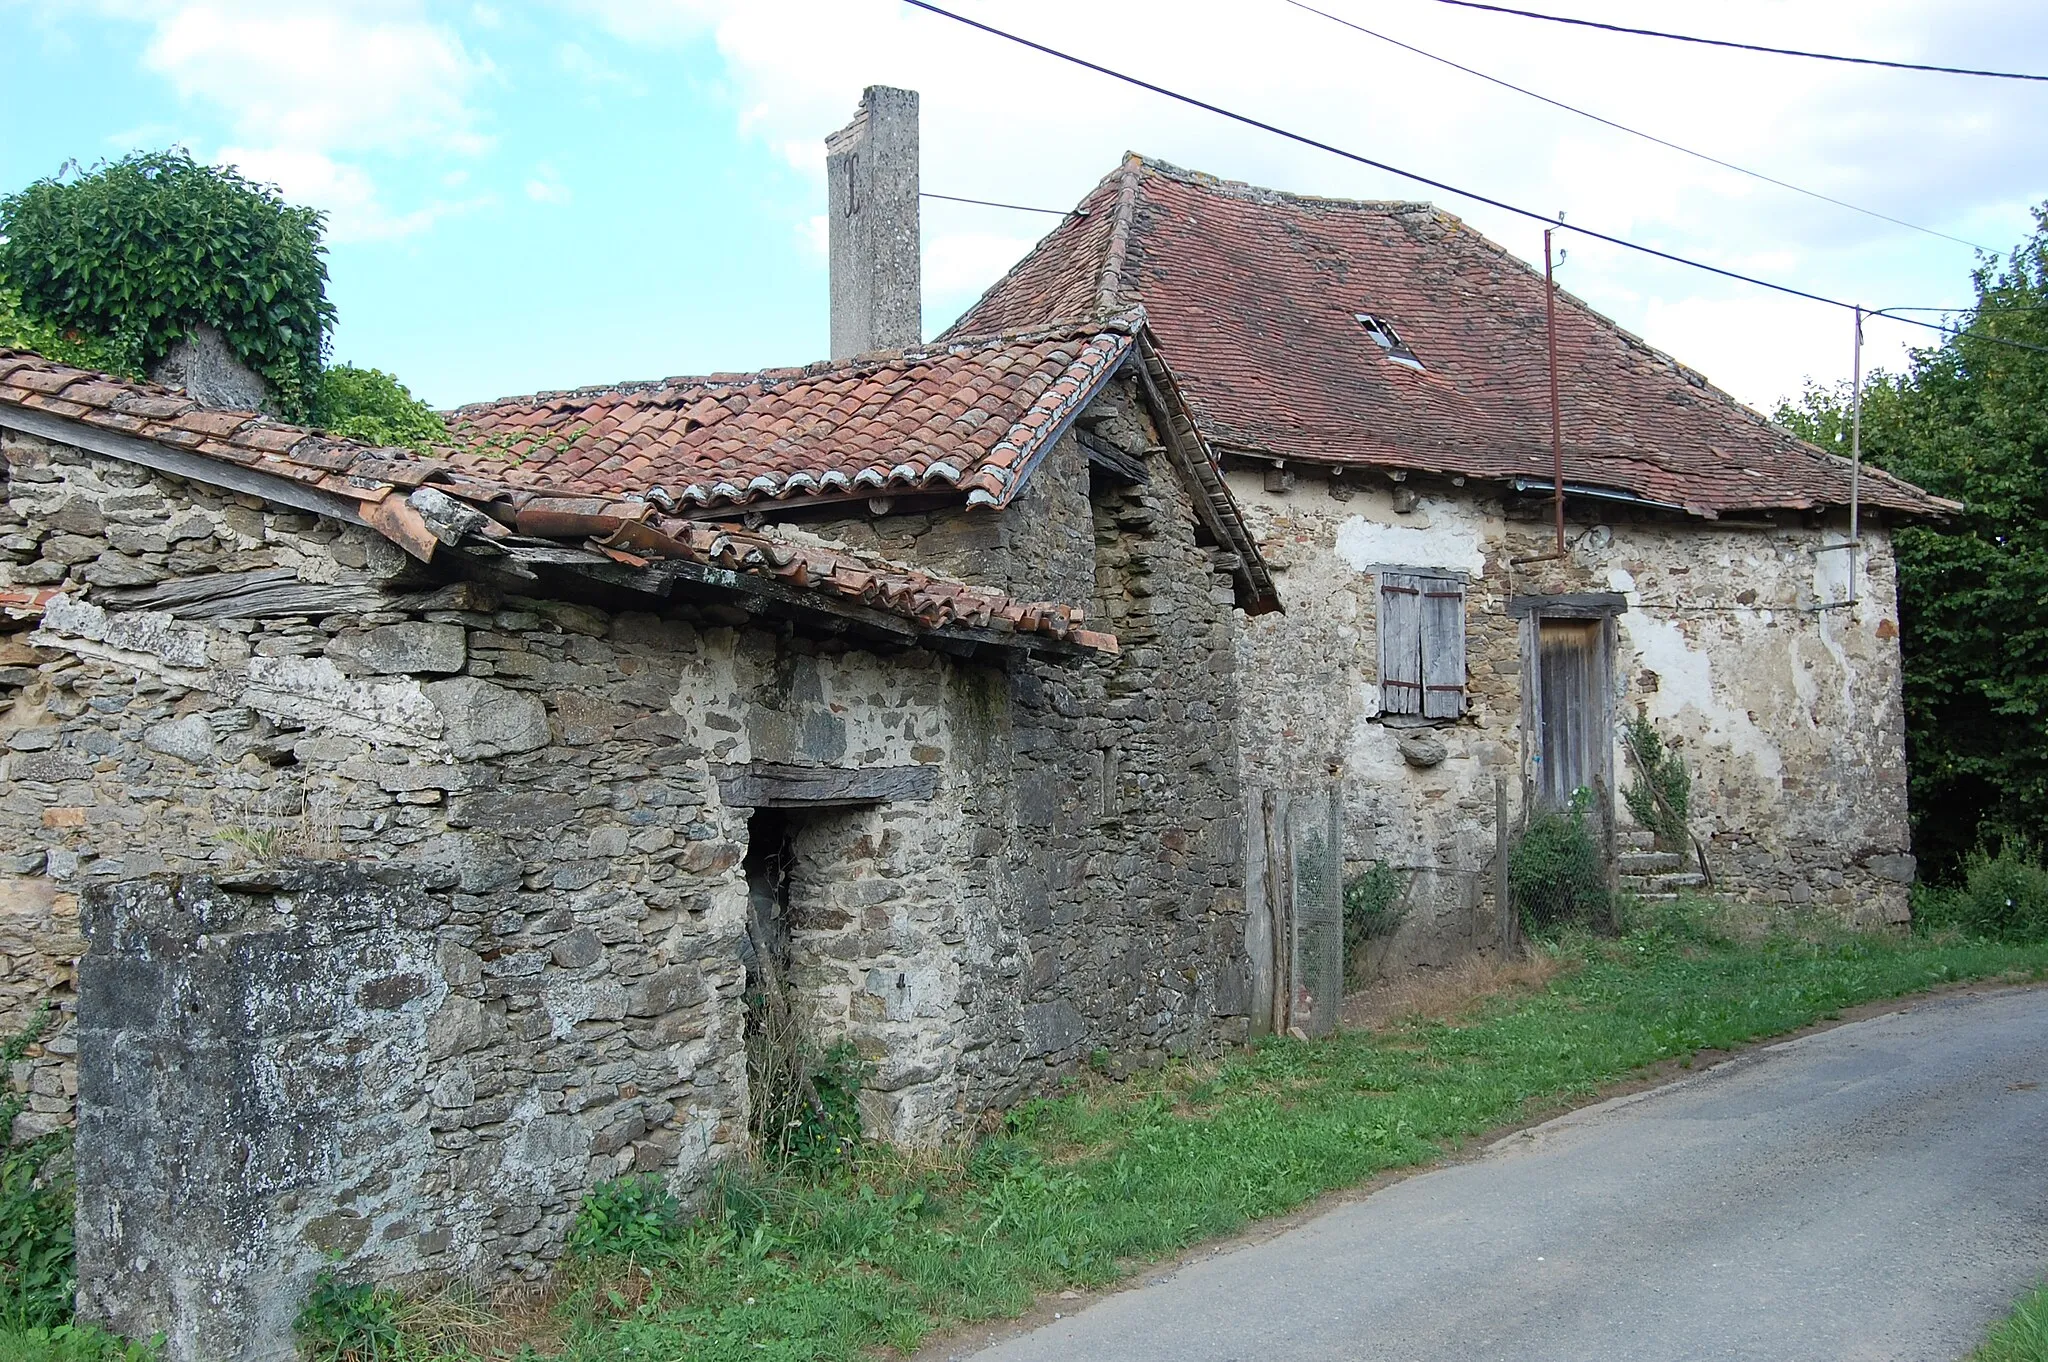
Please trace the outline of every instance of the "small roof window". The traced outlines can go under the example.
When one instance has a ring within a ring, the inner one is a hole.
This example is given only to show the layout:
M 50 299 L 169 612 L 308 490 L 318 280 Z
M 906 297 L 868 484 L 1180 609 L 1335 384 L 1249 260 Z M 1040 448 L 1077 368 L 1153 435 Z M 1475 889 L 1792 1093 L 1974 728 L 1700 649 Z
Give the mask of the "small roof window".
M 1370 313 L 1359 312 L 1354 314 L 1356 320 L 1371 338 L 1386 352 L 1389 359 L 1418 371 L 1424 368 L 1421 361 L 1402 339 L 1387 320 Z

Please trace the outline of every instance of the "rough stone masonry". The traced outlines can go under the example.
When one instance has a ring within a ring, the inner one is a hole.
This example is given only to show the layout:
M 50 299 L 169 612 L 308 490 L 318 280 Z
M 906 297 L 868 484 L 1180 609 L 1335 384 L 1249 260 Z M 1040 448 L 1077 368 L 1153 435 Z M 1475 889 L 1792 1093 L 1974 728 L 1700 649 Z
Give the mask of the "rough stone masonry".
M 791 982 L 820 1041 L 852 1039 L 871 1068 L 863 1115 L 876 1135 L 912 1143 L 942 1138 L 1105 1050 L 1123 1067 L 1243 1035 L 1230 580 L 1195 539 L 1189 498 L 1126 387 L 1083 415 L 1083 428 L 1125 447 L 1142 475 L 1101 478 L 1071 433 L 1048 455 L 1028 504 L 1000 520 L 970 513 L 843 526 L 845 537 L 909 535 L 981 576 L 1088 604 L 1129 640 L 1117 656 L 1047 661 L 870 645 L 705 598 L 651 599 L 587 584 L 532 596 L 413 563 L 377 533 L 9 430 L 2 436 L 7 601 L 4 741 L 4 1027 L 51 1002 L 61 1023 L 23 1065 L 32 1098 L 17 1138 L 78 1118 L 85 1313 L 133 1332 L 169 1331 L 173 1357 L 283 1356 L 291 1304 L 330 1255 L 361 1278 L 492 1281 L 546 1270 L 584 1193 L 604 1179 L 645 1171 L 686 1190 L 749 1142 L 745 935 L 756 840 L 779 839 Z M 758 785 L 783 770 L 881 774 L 902 796 L 763 809 Z

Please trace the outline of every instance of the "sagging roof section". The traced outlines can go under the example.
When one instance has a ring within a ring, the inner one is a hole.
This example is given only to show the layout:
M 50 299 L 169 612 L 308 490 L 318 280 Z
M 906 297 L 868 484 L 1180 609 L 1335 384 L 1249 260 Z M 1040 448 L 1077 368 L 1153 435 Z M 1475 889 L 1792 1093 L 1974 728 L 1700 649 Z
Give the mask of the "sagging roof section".
M 979 337 L 791 369 L 660 381 L 502 399 L 458 408 L 447 417 L 459 444 L 448 455 L 463 470 L 514 482 L 640 496 L 679 513 L 760 503 L 846 500 L 915 491 L 957 492 L 971 505 L 1000 508 L 1013 501 L 1030 466 L 1113 374 L 1132 348 L 1135 323 L 1129 318 Z
M 1378 467 L 1500 481 L 1550 474 L 1544 279 L 1528 265 L 1446 212 L 1423 203 L 1328 200 L 1232 184 L 1133 155 L 1080 202 L 1089 216 L 1065 219 L 956 323 L 950 335 L 1030 326 L 1140 307 L 1206 438 L 1220 452 L 1322 465 Z M 1796 438 L 1570 295 L 1559 293 L 1558 326 L 1567 477 L 1711 518 L 1735 511 L 1840 506 L 1849 500 L 1849 462 Z M 1907 515 L 1940 516 L 1956 505 L 1866 465 L 1861 494 L 1864 504 Z M 1361 313 L 1389 322 L 1421 367 L 1396 361 L 1357 320 Z
M 823 610 L 837 604 L 902 621 L 910 632 L 969 634 L 998 646 L 1033 646 L 1033 639 L 1110 653 L 1117 649 L 1114 636 L 1086 629 L 1081 608 L 1055 603 L 1032 603 L 841 548 L 671 515 L 652 500 L 621 495 L 563 494 L 486 476 L 450 461 L 339 439 L 253 413 L 205 409 L 176 391 L 61 365 L 28 352 L 0 349 L 0 424 L 174 474 L 373 527 L 424 562 L 444 548 L 512 563 L 662 569 L 690 580 L 718 586 L 722 574 L 772 583 L 784 600 L 812 599 Z

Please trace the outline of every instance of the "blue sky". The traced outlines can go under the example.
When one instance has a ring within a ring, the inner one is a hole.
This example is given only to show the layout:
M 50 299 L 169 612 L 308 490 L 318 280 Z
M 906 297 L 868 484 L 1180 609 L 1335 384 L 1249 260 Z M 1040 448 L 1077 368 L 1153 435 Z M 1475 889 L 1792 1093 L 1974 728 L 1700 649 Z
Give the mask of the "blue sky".
M 903 84 L 923 92 L 926 189 L 1049 206 L 1071 205 L 1130 148 L 1252 183 L 1350 197 L 1433 197 L 1526 258 L 1540 252 L 1540 228 L 1114 85 L 885 0 L 570 0 L 535 4 L 354 0 L 0 0 L 0 23 L 17 36 L 0 139 L 0 189 L 135 148 L 182 143 L 329 211 L 336 358 L 393 370 L 435 404 L 618 380 L 807 362 L 826 350 L 821 137 L 844 120 L 867 82 Z M 958 0 L 967 13 L 1399 164 L 1667 248 L 1876 306 L 1964 299 L 1969 249 L 1773 189 L 1512 96 L 1276 1 Z M 1411 0 L 1319 0 L 1319 7 L 1728 159 L 1975 242 L 2008 247 L 2048 190 L 2048 87 L 1858 70 L 1603 37 Z M 1847 371 L 1848 319 L 1830 311 L 1581 242 L 1560 279 L 1603 310 L 1755 404 Z M 1717 6 L 1554 0 L 1561 12 L 1871 55 L 2048 70 L 2048 7 L 2022 0 L 1726 0 Z M 927 331 L 943 327 L 1052 221 L 956 204 L 925 207 Z M 1910 333 L 1878 323 L 1871 351 L 1895 364 Z

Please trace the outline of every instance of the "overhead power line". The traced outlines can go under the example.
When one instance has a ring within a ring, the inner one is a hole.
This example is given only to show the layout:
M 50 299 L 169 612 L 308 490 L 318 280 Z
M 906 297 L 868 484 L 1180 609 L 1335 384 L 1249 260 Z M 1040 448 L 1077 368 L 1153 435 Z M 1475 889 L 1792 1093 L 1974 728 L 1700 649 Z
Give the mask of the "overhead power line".
M 1085 209 L 1050 209 L 963 197 L 920 190 L 920 197 L 964 204 L 1065 217 L 1089 216 Z
M 903 0 L 907 4 L 1034 51 L 1299 144 L 1525 218 L 1652 257 L 1772 291 L 1845 310 L 1869 312 L 1857 304 L 1721 267 L 1583 226 L 1564 223 L 1551 216 L 1386 163 L 1136 77 L 942 8 L 929 0 Z M 1936 322 L 1893 316 L 1891 321 L 1951 335 L 1952 330 Z M 1985 340 L 2031 350 L 2042 348 L 1980 335 Z
M 1671 33 L 1506 7 L 1473 0 L 1436 0 L 1440 3 L 1464 8 L 1635 36 L 1641 36 L 1767 54 L 1920 72 L 2027 81 L 2048 82 L 2048 75 L 1906 62 L 1832 54 Z
M 1629 126 L 1460 63 L 1299 0 L 1283 0 L 1291 6 L 1487 82 L 1630 135 L 1760 181 L 1808 197 L 1905 228 L 1982 251 L 1990 249 L 1982 245 L 1756 171 Z

